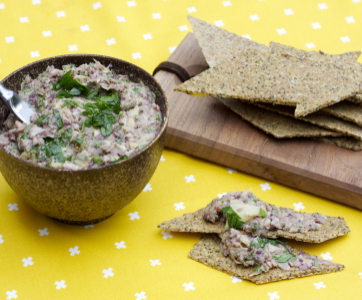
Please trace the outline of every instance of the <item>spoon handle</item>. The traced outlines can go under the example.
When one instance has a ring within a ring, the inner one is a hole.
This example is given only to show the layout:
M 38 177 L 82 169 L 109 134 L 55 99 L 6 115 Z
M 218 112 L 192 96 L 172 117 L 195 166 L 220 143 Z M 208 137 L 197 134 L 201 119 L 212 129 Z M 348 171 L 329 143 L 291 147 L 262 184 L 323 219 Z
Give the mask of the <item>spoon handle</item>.
M 9 109 L 11 110 L 11 99 L 13 98 L 14 94 L 14 92 L 5 88 L 0 82 L 0 99 L 5 106 Z

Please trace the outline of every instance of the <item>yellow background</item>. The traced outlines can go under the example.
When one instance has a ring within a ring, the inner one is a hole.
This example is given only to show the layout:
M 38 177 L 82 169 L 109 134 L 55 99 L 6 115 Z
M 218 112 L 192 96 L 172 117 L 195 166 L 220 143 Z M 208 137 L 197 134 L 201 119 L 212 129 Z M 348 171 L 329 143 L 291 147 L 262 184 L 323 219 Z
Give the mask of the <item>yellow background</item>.
M 128 206 L 108 220 L 89 228 L 63 225 L 34 211 L 18 198 L 0 174 L 0 261 L 0 300 L 8 297 L 6 292 L 16 290 L 17 299 L 138 299 L 134 294 L 143 292 L 148 299 L 269 299 L 268 293 L 278 292 L 280 299 L 357 299 L 362 296 L 362 260 L 361 249 L 362 215 L 360 211 L 269 182 L 271 189 L 263 191 L 260 185 L 266 181 L 239 172 L 230 174 L 227 169 L 165 149 L 163 155 L 165 160 L 161 161 L 150 183 L 152 190 L 144 191 Z M 170 55 L 170 47 L 177 46 L 191 28 L 186 18 L 191 7 L 191 15 L 212 23 L 217 20 L 222 20 L 226 29 L 241 35 L 249 34 L 254 41 L 266 44 L 271 40 L 308 50 L 306 43 L 314 43 L 315 49 L 335 53 L 362 49 L 362 3 L 356 0 L 259 1 L 255 0 L 244 1 L 230 0 L 231 6 L 223 6 L 224 1 L 178 0 L 135 0 L 137 6 L 128 6 L 127 1 L 113 0 L 100 0 L 101 8 L 92 9 L 97 0 L 64 0 L 60 1 L 42 0 L 34 5 L 31 0 L 0 0 L 0 79 L 25 64 L 50 56 L 72 53 L 93 53 L 113 56 L 135 63 L 150 72 Z M 188 253 L 199 238 L 199 234 L 172 233 L 173 237 L 165 240 L 156 225 L 163 221 L 203 207 L 220 193 L 248 189 L 264 200 L 279 206 L 293 207 L 294 203 L 303 202 L 305 213 L 318 211 L 326 215 L 343 216 L 352 230 L 347 236 L 320 244 L 289 243 L 315 255 L 330 252 L 333 261 L 345 264 L 346 268 L 342 272 L 274 283 L 259 286 L 246 281 L 233 283 L 229 276 L 187 258 Z M 103 278 L 102 270 L 113 268 L 114 277 Z M 65 280 L 66 288 L 56 289 L 55 281 Z M 22 259 L 32 257 L 33 264 L 24 268 Z M 183 284 L 193 282 L 195 290 L 185 291 Z M 80 253 L 71 256 L 68 249 L 79 246 Z M 184 203 L 185 210 L 176 211 L 174 203 Z M 140 218 L 132 221 L 129 214 L 138 211 Z M 40 236 L 38 230 L 48 228 L 49 235 Z M 115 243 L 125 241 L 126 248 L 117 249 Z M 67 46 L 77 44 L 78 51 L 70 52 Z M 187 183 L 184 176 L 194 175 L 195 181 Z M 18 210 L 10 211 L 8 205 L 18 203 Z M 318 290 L 313 284 L 323 282 L 326 287 Z M 141 53 L 142 59 L 133 59 L 132 53 Z M 159 260 L 161 265 L 151 266 L 150 260 Z M 44 37 L 42 31 L 52 31 L 52 36 Z M 286 34 L 278 35 L 277 29 L 285 28 Z M 256 13 L 260 20 L 252 21 L 250 16 Z M 311 23 L 320 23 L 321 28 L 313 29 Z M 89 31 L 81 31 L 80 26 L 89 25 Z M 31 57 L 30 52 L 39 51 L 39 57 Z M 106 41 L 113 38 L 117 42 L 109 46 Z M 65 17 L 56 17 L 59 11 L 65 11 Z M 188 31 L 180 31 L 179 26 L 187 25 Z M 6 38 L 12 36 L 15 42 L 6 43 Z M 144 39 L 143 34 L 152 34 L 152 39 Z M 117 22 L 117 16 L 125 18 L 126 22 Z M 326 3 L 327 9 L 318 8 L 320 3 Z M 158 12 L 162 18 L 155 19 L 151 16 Z M 20 17 L 28 17 L 28 22 L 20 22 Z M 292 9 L 293 14 L 287 15 L 284 9 Z M 350 42 L 342 42 L 341 37 L 347 36 Z M 348 23 L 346 18 L 351 16 L 355 22 Z

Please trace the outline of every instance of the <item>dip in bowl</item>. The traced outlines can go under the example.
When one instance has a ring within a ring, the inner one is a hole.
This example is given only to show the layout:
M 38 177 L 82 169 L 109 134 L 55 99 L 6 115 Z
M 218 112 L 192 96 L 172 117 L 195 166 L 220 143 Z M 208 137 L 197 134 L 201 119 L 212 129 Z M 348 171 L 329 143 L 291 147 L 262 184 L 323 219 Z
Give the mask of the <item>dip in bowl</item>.
M 2 82 L 6 87 L 15 91 L 23 90 L 23 98 L 28 101 L 34 100 L 36 113 L 30 126 L 8 121 L 3 126 L 14 135 L 2 134 L 2 141 L 0 145 L 0 169 L 5 179 L 17 194 L 34 209 L 46 215 L 66 223 L 79 225 L 96 223 L 109 217 L 132 201 L 142 190 L 148 182 L 156 169 L 163 149 L 168 118 L 167 100 L 162 89 L 152 76 L 138 67 L 119 59 L 97 55 L 66 55 L 41 60 L 23 67 L 6 77 Z M 75 79 L 89 89 L 83 94 L 82 87 L 77 90 L 58 83 Z M 34 91 L 34 84 L 41 86 L 35 90 L 45 92 L 38 97 Z M 44 102 L 42 107 L 38 101 Z M 146 107 L 145 102 L 151 105 Z

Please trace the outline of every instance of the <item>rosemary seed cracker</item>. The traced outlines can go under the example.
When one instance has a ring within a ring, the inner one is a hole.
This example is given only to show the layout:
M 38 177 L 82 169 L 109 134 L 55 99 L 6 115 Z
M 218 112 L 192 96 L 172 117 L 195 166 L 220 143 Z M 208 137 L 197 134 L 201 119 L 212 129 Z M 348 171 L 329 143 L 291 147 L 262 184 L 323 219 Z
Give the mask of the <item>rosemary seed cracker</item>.
M 308 124 L 292 117 L 283 116 L 275 112 L 268 111 L 262 108 L 257 107 L 254 105 L 236 99 L 226 98 L 215 98 L 228 107 L 244 119 L 265 132 L 272 135 L 277 138 L 309 137 L 334 136 L 341 136 L 342 134 L 313 125 Z
M 269 231 L 264 237 L 275 239 L 281 237 L 288 239 L 293 239 L 299 241 L 314 243 L 320 243 L 346 234 L 351 231 L 343 218 L 331 217 L 327 217 L 326 223 L 321 226 L 319 230 L 302 233 L 293 233 L 280 230 L 273 231 Z M 223 233 L 225 230 L 225 224 L 220 222 L 211 223 L 204 220 L 203 216 L 204 208 L 197 211 L 198 212 L 185 214 L 181 217 L 175 218 L 169 221 L 166 221 L 158 225 L 158 228 L 169 231 L 178 232 L 218 233 Z M 208 205 L 211 205 L 219 199 L 215 199 Z
M 354 103 L 361 104 L 362 104 L 362 94 L 356 94 L 355 96 L 349 99 L 348 100 Z
M 242 279 L 251 281 L 257 284 L 261 284 L 288 279 L 335 272 L 343 270 L 345 266 L 340 264 L 335 263 L 330 266 L 324 265 L 320 265 L 312 269 L 308 269 L 304 271 L 300 271 L 298 267 L 291 267 L 288 271 L 277 268 L 270 269 L 269 271 L 261 274 L 250 277 L 251 274 L 254 273 L 254 266 L 246 267 L 237 264 L 229 257 L 223 255 L 220 245 L 221 239 L 215 234 L 207 234 L 202 236 L 199 242 L 195 244 L 188 257 L 194 260 L 213 268 L 226 273 L 232 276 L 238 277 Z M 291 247 L 291 252 L 296 255 L 300 254 L 300 250 Z
M 217 97 L 242 99 L 252 102 L 261 102 L 296 106 L 295 116 L 305 116 L 324 107 L 337 103 L 358 93 L 362 88 L 362 72 L 359 64 L 348 62 L 341 64 L 334 64 L 330 62 L 320 62 L 316 60 L 275 54 L 249 48 L 231 59 L 223 62 L 212 68 L 207 70 L 176 87 L 175 91 L 181 91 L 191 94 L 199 94 Z
M 316 140 L 330 144 L 333 144 L 339 147 L 355 151 L 361 151 L 362 149 L 362 141 L 353 138 L 347 137 L 334 137 L 336 138 L 330 137 L 322 137 L 320 138 L 316 138 Z
M 329 61 L 337 63 L 352 62 L 356 61 L 360 57 L 361 51 L 348 52 L 340 54 L 327 54 L 323 52 L 310 51 L 306 51 L 301 49 L 297 49 L 293 47 L 273 42 L 270 42 L 269 45 L 272 51 L 278 54 L 286 54 L 296 56 L 302 58 L 306 57 L 312 59 L 316 59 L 322 61 Z M 362 103 L 362 94 L 357 94 L 347 100 L 351 101 L 343 105 L 343 109 L 347 113 L 348 109 L 348 114 L 352 112 L 353 108 L 357 108 L 351 104 L 351 108 L 347 109 L 351 102 L 356 103 Z M 342 107 L 336 108 L 337 104 L 329 107 L 334 109 L 335 114 L 329 113 L 348 121 L 354 122 L 353 116 L 346 116 L 346 119 L 342 115 L 344 113 L 339 111 Z M 328 106 L 325 110 L 324 108 L 323 111 L 327 112 Z M 340 112 L 341 116 L 336 114 Z M 344 101 L 340 103 L 345 103 Z M 360 125 L 359 123 L 355 122 L 356 123 Z
M 188 18 L 200 47 L 204 55 L 206 61 L 210 67 L 214 67 L 224 60 L 233 57 L 237 53 L 241 52 L 248 48 L 258 48 L 262 50 L 266 50 L 270 47 L 251 41 L 248 39 L 228 31 L 189 15 Z
M 322 109 L 322 113 L 323 112 L 341 119 L 352 122 L 360 126 L 362 126 L 362 106 L 358 104 L 347 101 L 343 101 L 341 102 L 336 104 Z
M 323 113 L 314 113 L 304 117 L 296 118 L 299 120 L 304 121 L 308 123 L 328 129 L 332 131 L 340 133 L 347 136 L 353 137 L 356 139 L 362 140 L 362 127 L 353 123 L 344 120 L 339 117 L 333 116 L 332 113 L 330 115 Z M 253 103 L 260 107 L 271 111 L 272 112 L 276 112 L 280 114 L 285 116 L 294 117 L 293 108 L 277 105 L 273 105 L 261 103 Z M 337 108 L 333 109 L 334 106 L 342 104 L 346 105 L 342 102 L 328 108 L 328 112 L 329 111 L 337 111 L 336 113 L 342 109 Z M 350 117 L 354 115 L 353 113 L 348 114 Z M 325 108 L 321 110 L 324 112 L 327 108 Z M 362 106 L 360 110 L 362 113 Z
M 281 44 L 274 42 L 270 42 L 269 45 L 271 49 L 274 53 L 281 54 L 286 54 L 299 57 L 300 58 L 305 58 L 323 60 L 321 61 L 327 60 L 332 61 L 339 62 L 343 63 L 345 61 L 350 62 L 354 62 L 358 59 L 361 54 L 361 51 L 356 51 L 339 54 L 328 54 L 321 51 L 317 52 L 318 51 L 307 51 L 300 49 L 294 48 L 294 47 Z

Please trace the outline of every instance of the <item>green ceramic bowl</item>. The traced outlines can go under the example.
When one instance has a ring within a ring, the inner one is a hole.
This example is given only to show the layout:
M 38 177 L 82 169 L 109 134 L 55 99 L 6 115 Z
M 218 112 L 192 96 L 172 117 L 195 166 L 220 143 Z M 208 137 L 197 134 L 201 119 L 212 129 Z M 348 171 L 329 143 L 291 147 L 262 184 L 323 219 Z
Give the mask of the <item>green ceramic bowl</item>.
M 0 171 L 5 179 L 16 194 L 33 208 L 41 213 L 65 223 L 77 225 L 93 224 L 108 218 L 131 202 L 144 188 L 152 176 L 158 164 L 163 150 L 168 120 L 168 105 L 164 91 L 152 76 L 141 68 L 120 59 L 98 55 L 77 54 L 79 55 L 65 55 L 53 57 L 34 62 L 17 70 L 5 78 L 1 83 L 6 87 L 15 91 L 19 91 L 22 80 L 28 73 L 33 78 L 44 71 L 50 65 L 60 68 L 66 64 L 72 63 L 77 66 L 86 63 L 90 63 L 95 59 L 104 65 L 112 64 L 112 69 L 118 74 L 127 74 L 132 81 L 137 82 L 141 81 L 157 94 L 156 102 L 160 107 L 163 119 L 161 131 L 151 143 L 136 155 L 119 162 L 94 169 L 73 171 L 69 170 L 59 170 L 42 167 L 20 159 L 4 151 L 0 146 Z

